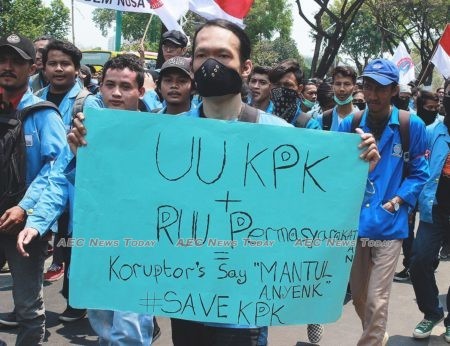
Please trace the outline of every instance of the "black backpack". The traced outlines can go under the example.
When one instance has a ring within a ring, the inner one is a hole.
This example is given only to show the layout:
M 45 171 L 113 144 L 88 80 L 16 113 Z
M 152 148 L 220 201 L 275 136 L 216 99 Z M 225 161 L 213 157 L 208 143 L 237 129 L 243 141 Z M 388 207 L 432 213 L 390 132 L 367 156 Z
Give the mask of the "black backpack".
M 58 108 L 52 103 L 47 101 L 43 101 L 27 107 L 19 111 L 14 111 L 8 114 L 0 114 L 0 215 L 3 215 L 6 210 L 18 204 L 23 197 L 26 191 L 26 147 L 25 138 L 23 130 L 23 124 L 26 118 L 35 111 L 43 109 L 53 109 L 59 113 Z

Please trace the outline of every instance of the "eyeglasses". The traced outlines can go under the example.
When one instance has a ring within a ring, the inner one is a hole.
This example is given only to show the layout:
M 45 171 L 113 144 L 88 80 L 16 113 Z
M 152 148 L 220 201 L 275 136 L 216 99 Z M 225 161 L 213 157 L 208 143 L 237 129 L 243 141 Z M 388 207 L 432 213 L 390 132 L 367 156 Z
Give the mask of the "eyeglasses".
M 163 50 L 167 52 L 175 51 L 176 50 L 180 48 L 181 48 L 181 47 L 171 44 L 163 44 L 162 47 Z

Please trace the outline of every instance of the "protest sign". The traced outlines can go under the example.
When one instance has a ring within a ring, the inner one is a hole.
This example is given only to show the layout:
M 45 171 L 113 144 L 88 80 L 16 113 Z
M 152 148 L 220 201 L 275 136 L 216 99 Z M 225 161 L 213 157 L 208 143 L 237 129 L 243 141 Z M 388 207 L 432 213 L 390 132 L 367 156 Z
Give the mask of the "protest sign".
M 339 318 L 349 276 L 362 200 L 365 191 L 368 166 L 359 158 L 357 146 L 360 140 L 357 135 L 274 126 L 122 111 L 88 109 L 86 122 L 88 146 L 79 150 L 77 161 L 74 226 L 72 249 L 70 305 L 77 307 L 134 311 L 201 321 L 258 325 L 278 325 L 331 322 Z

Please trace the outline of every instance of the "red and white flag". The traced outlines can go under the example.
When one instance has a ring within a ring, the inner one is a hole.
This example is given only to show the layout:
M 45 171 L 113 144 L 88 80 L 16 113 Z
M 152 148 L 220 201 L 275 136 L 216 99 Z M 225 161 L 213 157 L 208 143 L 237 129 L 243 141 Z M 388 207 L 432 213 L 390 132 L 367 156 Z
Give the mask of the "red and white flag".
M 157 15 L 168 29 L 169 30 L 177 30 L 183 32 L 182 28 L 177 21 L 188 12 L 189 6 L 189 0 L 179 0 L 175 1 L 171 0 L 120 0 L 114 1 L 110 0 L 103 1 L 81 0 L 76 0 L 79 2 L 101 8 L 106 9 L 110 9 L 127 12 L 148 13 Z
M 450 78 L 450 24 L 447 24 L 443 34 L 441 38 L 434 54 L 431 61 L 434 65 L 445 78 Z
M 205 18 L 210 19 L 225 19 L 235 23 L 243 27 L 243 20 L 248 13 L 253 3 L 253 0 L 189 0 L 189 9 L 194 12 Z

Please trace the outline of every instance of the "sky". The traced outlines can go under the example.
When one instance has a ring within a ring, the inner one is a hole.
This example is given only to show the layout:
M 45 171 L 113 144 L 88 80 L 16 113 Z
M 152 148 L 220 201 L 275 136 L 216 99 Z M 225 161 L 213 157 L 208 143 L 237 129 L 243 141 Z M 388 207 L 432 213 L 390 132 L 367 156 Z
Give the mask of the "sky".
M 108 38 L 114 37 L 114 26 L 109 32 L 107 37 L 103 36 L 98 28 L 94 24 L 92 20 L 92 12 L 96 8 L 74 0 L 74 14 L 75 44 L 81 49 L 87 49 L 96 47 L 100 47 L 104 49 L 108 49 Z M 308 35 L 309 27 L 298 13 L 298 9 L 295 0 L 287 0 L 291 3 L 293 12 L 293 21 L 292 38 L 296 40 L 299 53 L 305 56 L 312 56 L 314 48 L 313 42 Z M 301 0 L 302 6 L 310 19 L 313 13 L 318 7 L 313 0 Z M 63 0 L 64 3 L 70 10 L 71 6 L 71 0 Z M 49 0 L 44 0 L 45 3 L 49 3 Z M 70 34 L 69 39 L 73 36 Z

